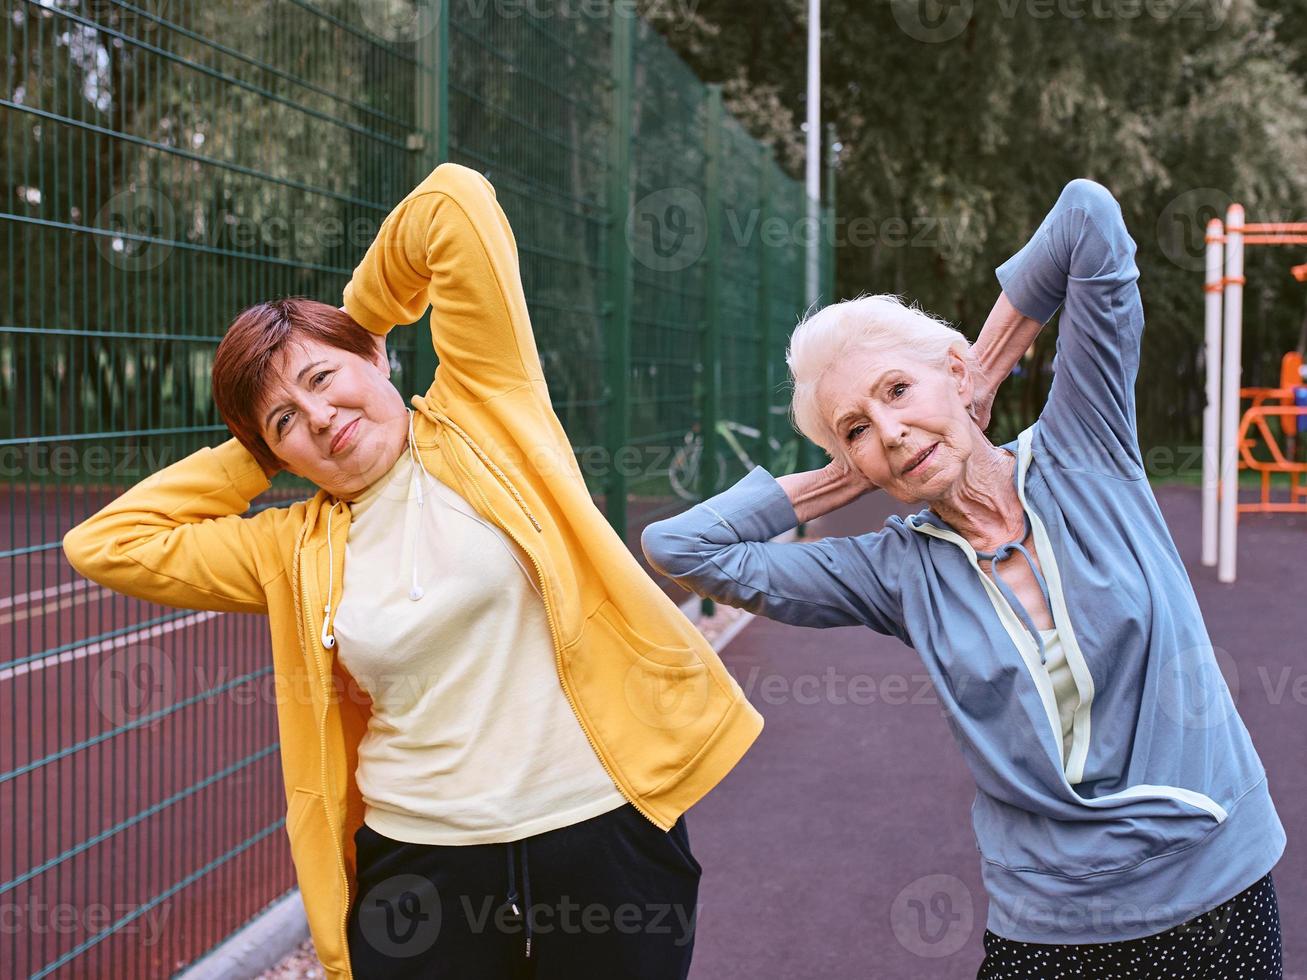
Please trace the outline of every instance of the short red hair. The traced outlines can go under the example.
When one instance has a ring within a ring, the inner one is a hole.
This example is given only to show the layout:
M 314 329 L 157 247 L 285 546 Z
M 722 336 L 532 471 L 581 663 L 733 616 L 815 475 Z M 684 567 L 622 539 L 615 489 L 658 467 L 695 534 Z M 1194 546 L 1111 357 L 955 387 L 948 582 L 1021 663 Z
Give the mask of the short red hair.
M 278 361 L 286 346 L 297 339 L 310 339 L 372 361 L 377 350 L 374 336 L 341 309 L 302 296 L 260 303 L 243 310 L 231 324 L 216 350 L 211 374 L 213 397 L 221 416 L 234 437 L 255 457 L 265 471 L 279 470 L 283 465 L 264 440 L 258 413 L 270 389 Z

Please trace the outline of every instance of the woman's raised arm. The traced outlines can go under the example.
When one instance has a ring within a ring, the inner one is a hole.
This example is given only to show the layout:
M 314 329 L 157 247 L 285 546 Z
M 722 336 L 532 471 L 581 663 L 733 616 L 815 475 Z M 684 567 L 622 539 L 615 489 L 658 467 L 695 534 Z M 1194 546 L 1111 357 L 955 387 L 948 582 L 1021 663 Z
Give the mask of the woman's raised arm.
M 390 212 L 344 291 L 344 309 L 365 329 L 383 336 L 398 323 L 412 323 L 430 303 L 430 332 L 439 363 L 435 384 L 449 386 L 448 394 L 463 400 L 483 401 L 520 385 L 544 381 L 520 277 L 518 252 L 511 228 L 489 181 L 476 171 L 451 163 L 441 164 Z
M 1044 434 L 1063 467 L 1101 472 L 1118 478 L 1137 479 L 1145 475 L 1136 430 L 1134 386 L 1137 376 L 1144 315 L 1137 283 L 1136 244 L 1127 231 L 1119 205 L 1108 189 L 1088 179 L 1071 180 L 1029 242 L 996 271 L 1003 290 L 1020 313 L 1044 324 L 1061 308 L 1052 388 L 1040 417 Z
M 769 540 L 797 526 L 798 519 L 789 494 L 763 467 L 756 467 L 731 488 L 677 516 L 648 525 L 641 536 L 642 549 L 652 567 L 696 594 L 792 625 L 818 627 L 865 625 L 880 633 L 903 637 L 898 583 L 904 571 L 906 537 L 913 532 L 893 524 L 880 531 L 854 537 L 834 537 L 806 543 L 782 543 Z M 844 491 L 822 490 L 814 484 L 817 494 L 833 499 Z
M 1044 325 L 1042 321 L 1023 315 L 1012 303 L 1007 294 L 1001 292 L 972 348 L 984 374 L 975 393 L 977 421 L 982 431 L 988 427 L 992 405 L 996 392 L 1031 345 Z
M 85 577 L 117 592 L 174 607 L 231 612 L 266 612 L 265 583 L 283 572 L 274 543 L 274 524 L 284 518 L 284 510 L 266 510 L 248 520 L 240 516 L 254 498 L 268 488 L 270 481 L 253 456 L 233 438 L 217 447 L 202 449 L 143 480 L 63 537 L 63 550 L 73 568 Z

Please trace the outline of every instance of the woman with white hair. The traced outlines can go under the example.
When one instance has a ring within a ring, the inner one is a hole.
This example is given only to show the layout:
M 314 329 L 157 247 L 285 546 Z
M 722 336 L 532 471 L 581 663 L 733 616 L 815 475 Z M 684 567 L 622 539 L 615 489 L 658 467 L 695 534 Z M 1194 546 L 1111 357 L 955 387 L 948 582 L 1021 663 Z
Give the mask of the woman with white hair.
M 824 469 L 774 478 L 760 466 L 722 494 L 646 529 L 641 542 L 651 565 L 697 594 L 796 626 L 862 626 L 897 637 L 919 652 L 978 788 L 972 813 L 989 903 L 982 977 L 1281 977 L 1278 907 L 1270 874 L 1286 843 L 1258 756 L 1220 675 L 1196 597 L 1149 485 L 1136 435 L 1134 387 L 1144 320 L 1132 241 L 1111 192 L 1089 180 L 1069 183 L 1031 240 L 996 271 L 1003 291 L 974 349 L 958 331 L 892 297 L 870 296 L 825 308 L 795 329 L 788 354 L 796 426 L 832 457 Z M 1008 445 L 994 446 L 983 433 L 994 391 L 1041 328 L 1063 305 L 1053 386 L 1039 419 Z M 774 544 L 769 539 L 877 489 L 928 508 L 866 535 Z

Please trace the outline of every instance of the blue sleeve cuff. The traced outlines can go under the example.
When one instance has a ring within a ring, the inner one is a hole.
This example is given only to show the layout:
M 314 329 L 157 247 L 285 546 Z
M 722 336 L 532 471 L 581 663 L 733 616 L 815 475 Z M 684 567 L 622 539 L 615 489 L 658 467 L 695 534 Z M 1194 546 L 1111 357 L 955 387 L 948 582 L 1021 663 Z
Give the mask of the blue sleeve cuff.
M 1107 269 L 1118 269 L 1133 253 L 1125 244 L 1133 245 L 1123 223 L 1120 206 L 1107 188 L 1091 180 L 1079 178 L 1068 183 L 1036 232 L 1023 247 L 995 271 L 1005 295 L 1022 314 L 1046 324 L 1066 299 L 1068 291 L 1068 277 L 1101 277 Z M 1085 235 L 1086 224 L 1094 229 L 1095 235 Z
M 1056 266 L 1049 252 L 1045 227 L 1041 227 L 1023 248 L 998 267 L 995 273 L 1002 290 L 1020 313 L 1047 325 L 1064 300 L 1065 277 L 1057 275 Z M 1060 277 L 1063 289 L 1056 288 Z
M 760 465 L 756 467 L 733 486 L 700 505 L 712 511 L 736 533 L 741 541 L 767 541 L 796 527 L 798 523 L 797 516 L 787 494 L 772 475 Z

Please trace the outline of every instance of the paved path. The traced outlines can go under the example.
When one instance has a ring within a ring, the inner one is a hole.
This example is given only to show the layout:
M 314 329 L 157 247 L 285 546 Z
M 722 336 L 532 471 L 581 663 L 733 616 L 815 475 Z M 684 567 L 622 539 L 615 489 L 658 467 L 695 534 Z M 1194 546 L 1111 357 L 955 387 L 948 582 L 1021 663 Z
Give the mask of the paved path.
M 745 759 L 687 818 L 694 847 L 705 868 L 694 980 L 845 978 L 974 978 L 981 959 L 986 905 L 969 813 L 975 790 L 914 650 L 862 628 L 805 630 L 758 618 L 725 649 L 725 662 L 766 718 L 766 729 Z M 1246 515 L 1241 524 L 1239 584 L 1225 587 L 1199 561 L 1197 490 L 1170 486 L 1156 493 L 1190 574 L 1215 645 L 1229 653 L 1238 677 L 1226 677 L 1264 763 L 1290 844 L 1274 872 L 1284 928 L 1286 978 L 1307 979 L 1307 885 L 1307 813 L 1307 517 Z M 895 502 L 878 494 L 827 517 L 819 533 L 848 535 L 879 527 Z

